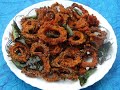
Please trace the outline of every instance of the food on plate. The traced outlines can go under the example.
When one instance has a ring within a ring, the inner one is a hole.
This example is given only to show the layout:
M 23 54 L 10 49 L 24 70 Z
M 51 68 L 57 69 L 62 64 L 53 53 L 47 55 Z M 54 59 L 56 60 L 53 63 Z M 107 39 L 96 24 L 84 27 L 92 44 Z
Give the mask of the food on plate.
M 85 41 L 85 36 L 82 32 L 78 31 L 73 31 L 74 35 L 68 39 L 69 43 L 72 45 L 79 45 L 84 43 Z
M 100 64 L 106 59 L 107 53 L 109 49 L 112 44 L 108 41 L 107 40 L 107 44 L 105 41 L 107 37 L 107 31 L 104 31 L 99 28 L 100 23 L 96 16 L 92 14 L 92 15 L 85 9 L 82 7 L 84 6 L 74 3 L 70 6 L 65 8 L 63 5 L 56 2 L 50 6 L 46 7 L 42 7 L 35 9 L 36 15 L 36 16 L 31 17 L 33 16 L 28 17 L 26 16 L 22 18 L 20 23 L 21 27 L 21 29 L 18 28 L 16 21 L 13 21 L 12 27 L 12 32 L 11 37 L 13 42 L 9 47 L 9 55 L 11 58 L 14 64 L 21 69 L 24 74 L 30 77 L 39 77 L 44 79 L 49 82 L 54 82 L 56 81 L 68 79 L 73 80 L 80 80 L 80 84 L 83 85 L 87 82 L 88 77 L 95 71 L 99 62 L 100 62 Z M 110 46 L 106 49 L 105 49 L 108 44 Z
M 67 33 L 65 29 L 62 27 L 54 25 L 47 25 L 44 27 L 39 29 L 38 32 L 38 37 L 46 43 L 50 44 L 51 45 L 56 45 L 65 41 L 66 41 L 67 37 Z M 54 36 L 55 35 L 57 36 Z
M 29 54 L 29 48 L 22 44 L 23 43 L 16 42 L 14 45 L 9 48 L 9 51 L 11 52 L 9 52 L 12 59 L 16 60 L 20 62 L 26 62 L 29 57 L 30 52 Z

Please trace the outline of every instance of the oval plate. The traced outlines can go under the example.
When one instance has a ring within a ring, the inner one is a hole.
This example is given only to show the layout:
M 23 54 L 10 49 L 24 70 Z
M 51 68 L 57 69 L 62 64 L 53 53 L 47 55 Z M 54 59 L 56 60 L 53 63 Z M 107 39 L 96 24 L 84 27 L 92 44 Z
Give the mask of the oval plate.
M 105 62 L 101 65 L 99 65 L 97 66 L 97 70 L 94 74 L 90 76 L 87 82 L 84 86 L 81 87 L 79 83 L 79 81 L 68 81 L 70 80 L 55 82 L 49 83 L 51 82 L 46 82 L 46 81 L 40 78 L 32 78 L 28 77 L 22 73 L 21 74 L 21 70 L 18 69 L 10 60 L 11 58 L 7 56 L 8 54 L 5 49 L 10 36 L 9 34 L 12 30 L 11 25 L 13 21 L 15 18 L 12 19 L 6 28 L 2 39 L 2 50 L 4 58 L 7 63 L 7 64 L 10 68 L 13 73 L 15 73 L 16 76 L 25 82 L 31 85 L 40 89 L 49 90 L 47 89 L 58 90 L 75 90 L 85 88 L 89 86 L 94 84 L 96 82 L 103 78 L 105 74 L 109 71 L 113 64 L 115 60 L 117 51 L 117 44 L 116 37 L 113 30 L 111 26 L 104 17 L 100 15 L 100 14 L 89 7 L 86 6 L 81 4 L 84 8 L 88 10 L 90 14 L 94 14 L 99 20 L 101 25 L 105 27 L 109 30 L 110 34 L 110 40 L 113 44 L 112 45 L 111 52 L 108 53 L 111 55 L 110 59 Z M 49 6 L 56 2 L 57 1 L 43 1 L 45 2 L 41 2 L 33 5 L 23 10 L 15 16 L 22 15 L 27 15 L 33 8 L 37 8 L 45 6 Z M 60 1 L 62 0 L 58 1 L 57 2 L 65 6 L 66 7 L 70 6 L 73 2 L 71 1 Z M 18 25 L 20 25 L 19 22 L 20 21 L 20 17 L 18 17 L 17 20 Z M 33 13 L 35 12 L 31 13 L 31 14 L 35 14 Z M 76 1 L 75 3 L 77 3 Z M 114 46 L 114 50 L 113 48 Z

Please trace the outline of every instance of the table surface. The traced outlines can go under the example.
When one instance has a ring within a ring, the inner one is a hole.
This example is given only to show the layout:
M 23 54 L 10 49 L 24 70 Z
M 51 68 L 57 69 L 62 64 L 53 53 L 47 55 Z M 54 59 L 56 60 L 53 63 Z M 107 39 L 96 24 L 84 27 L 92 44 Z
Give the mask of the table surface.
M 88 87 L 82 90 L 120 90 L 120 60 L 119 62 L 120 56 L 120 50 L 119 46 L 120 42 L 120 10 L 120 1 L 118 0 L 71 0 L 74 1 L 81 3 L 90 7 L 97 11 L 106 18 L 111 25 L 112 26 L 117 38 L 118 48 L 118 50 L 115 62 L 114 62 L 113 66 L 107 74 L 98 82 L 93 85 Z M 31 5 L 45 0 L 0 0 L 0 39 L 1 37 L 0 41 L 1 44 L 2 43 L 2 37 L 5 29 L 10 20 L 19 12 L 25 8 Z M 4 59 L 2 54 L 2 50 L 0 49 L 0 86 L 0 90 L 35 90 L 40 90 L 27 84 L 23 81 L 16 77 L 12 71 L 11 73 L 11 71 L 7 65 Z M 2 48 L 2 45 L 0 44 L 0 48 L 1 48 Z

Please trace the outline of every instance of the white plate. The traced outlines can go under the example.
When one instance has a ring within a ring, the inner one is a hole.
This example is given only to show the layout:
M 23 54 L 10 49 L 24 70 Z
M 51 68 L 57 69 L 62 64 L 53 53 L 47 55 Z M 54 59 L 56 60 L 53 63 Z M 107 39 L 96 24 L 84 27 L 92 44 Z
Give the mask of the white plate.
M 102 65 L 98 65 L 97 71 L 92 75 L 89 78 L 87 82 L 84 86 L 81 87 L 79 83 L 79 81 L 74 81 L 76 82 L 70 81 L 66 81 L 54 82 L 52 83 L 44 81 L 43 79 L 33 78 L 28 77 L 21 73 L 21 69 L 20 71 L 10 60 L 10 57 L 6 56 L 8 55 L 5 49 L 5 46 L 8 41 L 9 37 L 9 32 L 13 31 L 12 30 L 11 26 L 13 19 L 16 19 L 14 18 L 12 19 L 6 28 L 6 29 L 3 36 L 2 41 L 2 50 L 4 58 L 7 63 L 7 64 L 10 68 L 12 72 L 14 72 L 17 77 L 29 84 L 35 87 L 42 89 L 49 90 L 49 89 L 56 90 L 75 90 L 85 88 L 89 86 L 94 84 L 96 82 L 103 78 L 105 74 L 109 71 L 113 64 L 115 60 L 117 51 L 117 46 L 116 37 L 113 30 L 111 26 L 104 17 L 99 14 L 99 13 L 88 7 L 84 5 L 82 5 L 84 8 L 88 10 L 90 14 L 94 14 L 99 20 L 101 24 L 109 30 L 110 34 L 110 38 L 112 43 L 113 41 L 112 48 L 110 54 L 111 54 L 111 58 Z M 25 9 L 16 15 L 26 15 L 31 9 L 36 8 L 42 7 L 45 6 L 49 6 L 54 3 L 56 2 L 54 1 L 43 1 L 45 2 L 41 2 L 33 5 Z M 57 1 L 66 7 L 70 6 L 73 2 L 71 1 L 65 1 L 59 0 L 61 1 Z M 19 25 L 20 18 L 17 18 L 17 22 Z

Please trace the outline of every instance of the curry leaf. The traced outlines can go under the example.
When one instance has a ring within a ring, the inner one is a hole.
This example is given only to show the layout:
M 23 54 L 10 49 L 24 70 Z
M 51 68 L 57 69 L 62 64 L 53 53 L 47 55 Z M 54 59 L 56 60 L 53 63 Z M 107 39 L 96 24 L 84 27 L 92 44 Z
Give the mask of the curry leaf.
M 69 36 L 73 36 L 73 34 L 74 34 L 72 30 L 69 26 L 70 25 L 63 24 L 63 26 L 67 31 L 69 35 Z
M 12 28 L 13 32 L 13 36 L 14 40 L 18 39 L 20 36 L 20 31 L 19 27 L 18 27 L 16 22 L 14 21 L 13 20 Z
M 24 18 L 28 19 L 37 19 L 37 15 L 33 15 L 35 16 L 28 16 Z
M 20 69 L 24 68 L 26 65 L 25 63 L 21 63 L 17 61 L 13 60 L 12 61 L 17 68 Z
M 108 52 L 112 44 L 110 43 L 112 42 L 108 42 L 104 44 L 99 48 L 98 53 L 99 60 L 98 58 L 100 66 L 104 61 L 105 61 L 108 54 Z
M 57 38 L 59 37 L 59 35 L 49 32 L 46 33 L 46 34 L 48 37 Z
M 31 69 L 41 70 L 43 65 L 43 64 L 41 60 L 38 56 L 33 56 L 35 57 L 30 57 L 26 63 L 26 66 Z
M 25 41 L 23 37 L 22 35 L 21 37 L 21 33 L 19 27 L 18 27 L 16 22 L 14 20 L 12 26 L 13 33 L 11 34 L 13 34 L 13 38 L 15 42 L 17 41 L 22 43 L 26 45 Z
M 82 86 L 86 83 L 88 79 L 96 70 L 96 68 L 91 68 L 93 69 L 88 70 L 85 74 L 78 77 L 78 78 L 80 82 L 81 87 Z
M 73 10 L 79 15 L 81 16 L 83 13 L 81 12 L 83 11 L 79 9 L 79 10 L 75 8 Z
M 19 36 L 21 37 L 15 40 L 22 43 L 25 45 L 27 45 L 23 36 Z

